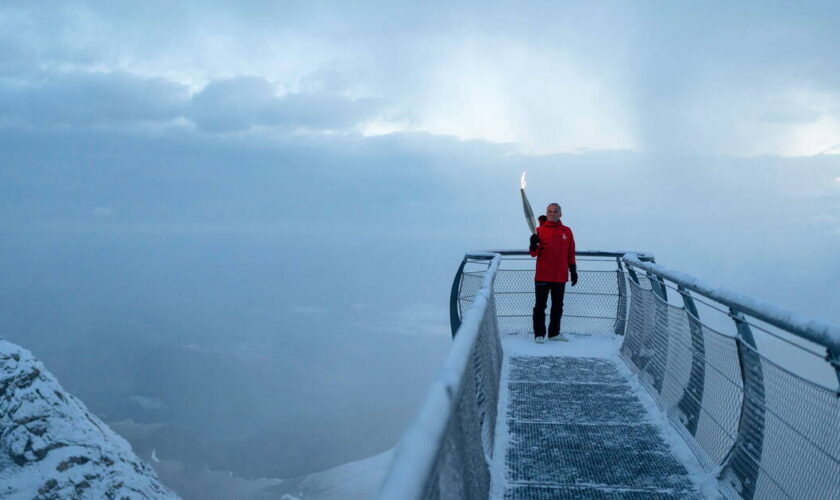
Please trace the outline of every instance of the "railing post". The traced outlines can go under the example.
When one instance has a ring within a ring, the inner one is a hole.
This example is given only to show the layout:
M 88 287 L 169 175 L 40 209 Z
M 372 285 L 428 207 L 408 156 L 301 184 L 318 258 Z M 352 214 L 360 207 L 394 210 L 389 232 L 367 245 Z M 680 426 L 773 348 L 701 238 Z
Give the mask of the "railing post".
M 836 375 L 838 379 L 838 383 L 840 383 L 840 351 L 833 351 L 831 348 L 827 349 L 826 358 L 825 358 L 834 369 Z M 840 387 L 838 390 L 838 396 L 840 396 Z
M 450 318 L 451 334 L 454 339 L 457 331 L 460 327 L 461 323 L 459 307 L 459 299 L 463 270 L 467 261 L 467 257 L 465 256 L 458 268 L 452 284 L 450 296 Z
M 657 344 L 654 349 L 654 353 L 645 364 L 643 368 L 652 376 L 653 388 L 659 393 L 661 392 L 665 374 L 665 365 L 667 358 L 669 340 L 668 303 L 663 279 L 657 275 L 648 272 L 648 278 L 654 292 L 662 301 L 661 303 L 654 299 L 655 315 L 655 323 L 653 326 L 653 334 L 647 337 Z
M 627 269 L 631 279 L 636 285 L 640 285 L 640 282 L 636 273 L 633 267 L 629 265 L 628 264 Z
M 654 289 L 657 293 L 663 300 L 667 304 L 668 300 L 667 299 L 667 291 L 665 285 L 664 279 L 659 275 L 655 275 L 655 280 L 652 280 L 651 279 L 652 287 L 655 281 L 657 286 Z M 651 263 L 655 263 L 655 258 L 651 256 L 650 261 Z
M 730 306 L 730 314 L 736 324 L 738 335 L 736 341 L 743 387 L 743 396 L 737 434 L 733 446 L 724 462 L 724 466 L 719 477 L 721 481 L 727 482 L 744 500 L 753 500 L 755 493 L 763 447 L 765 428 L 765 391 L 762 365 L 751 330 L 742 313 Z
M 623 272 L 623 268 L 620 257 L 616 257 L 617 267 L 616 276 L 617 280 L 618 300 L 615 326 L 614 330 L 616 335 L 624 335 L 627 318 L 627 284 Z
M 663 281 L 660 277 L 648 273 L 648 278 L 654 293 L 660 297 L 667 304 L 667 293 L 664 286 Z
M 680 412 L 680 420 L 692 436 L 696 434 L 703 398 L 705 378 L 705 348 L 702 327 L 696 306 L 689 292 L 682 285 L 678 285 L 678 290 L 682 297 L 687 315 L 691 336 L 692 356 L 692 362 L 688 382 L 682 397 L 677 406 Z

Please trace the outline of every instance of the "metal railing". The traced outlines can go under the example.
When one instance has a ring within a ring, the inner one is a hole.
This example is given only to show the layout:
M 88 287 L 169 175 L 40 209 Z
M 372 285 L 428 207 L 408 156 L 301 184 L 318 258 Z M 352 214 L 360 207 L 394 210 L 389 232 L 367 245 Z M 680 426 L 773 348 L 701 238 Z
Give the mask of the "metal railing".
M 819 383 L 802 376 L 801 372 L 770 359 L 757 347 L 754 330 L 801 348 L 818 363 L 829 366 L 840 381 L 840 329 L 827 323 L 799 317 L 737 293 L 708 286 L 694 277 L 656 265 L 651 255 L 621 252 L 578 252 L 580 283 L 567 291 L 562 331 L 573 333 L 626 335 L 619 354 L 636 373 L 707 471 L 715 475 L 720 493 L 729 498 L 792 498 L 797 499 L 840 498 L 840 395 L 835 384 Z M 414 425 L 401 443 L 380 498 L 487 498 L 501 358 L 500 333 L 530 333 L 533 302 L 533 262 L 523 250 L 467 254 L 458 271 L 451 290 L 450 315 L 454 340 L 446 366 Z M 697 305 L 721 312 L 734 333 L 727 333 L 699 313 Z M 824 356 L 814 350 L 813 345 L 825 350 Z
M 487 499 L 490 486 L 489 465 L 492 455 L 501 369 L 502 355 L 493 297 L 493 286 L 501 259 L 501 255 L 489 253 L 473 253 L 466 256 L 459 270 L 480 283 L 471 298 L 472 307 L 459 320 L 459 329 L 439 377 L 432 387 L 419 415 L 398 445 L 395 457 L 378 498 L 398 500 L 427 499 Z
M 797 499 L 840 498 L 840 401 L 837 390 L 809 380 L 771 360 L 759 351 L 753 331 L 758 329 L 770 335 L 802 339 L 826 349 L 826 357 L 816 357 L 813 361 L 830 364 L 838 371 L 837 354 L 840 350 L 840 329 L 829 324 L 799 317 L 743 295 L 710 286 L 691 276 L 641 260 L 629 253 L 624 258 L 631 279 L 628 327 L 620 355 L 636 372 L 707 470 L 716 472 L 719 490 L 728 498 L 792 498 Z M 735 334 L 727 334 L 701 321 L 695 300 L 724 313 L 733 324 Z M 668 302 L 668 288 L 675 290 L 683 303 L 675 306 Z
M 579 283 L 574 287 L 566 286 L 561 332 L 567 333 L 592 334 L 623 334 L 625 327 L 628 291 L 624 267 L 621 258 L 626 252 L 590 251 L 577 251 L 576 256 L 578 263 Z M 509 334 L 532 332 L 532 316 L 534 304 L 534 260 L 526 250 L 493 250 L 504 257 L 495 281 L 494 294 L 500 333 Z M 454 279 L 450 299 L 450 320 L 453 336 L 458 329 L 460 316 L 469 308 L 473 295 L 479 286 L 479 279 L 460 267 Z M 644 261 L 654 261 L 653 255 L 638 254 Z

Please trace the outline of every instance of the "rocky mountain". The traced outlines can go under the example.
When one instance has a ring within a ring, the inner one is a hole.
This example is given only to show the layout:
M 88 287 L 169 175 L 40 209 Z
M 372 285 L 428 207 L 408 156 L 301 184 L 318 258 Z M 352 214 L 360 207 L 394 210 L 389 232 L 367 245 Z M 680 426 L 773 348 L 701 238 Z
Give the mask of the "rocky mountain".
M 138 458 L 128 443 L 88 410 L 82 402 L 64 390 L 58 382 L 30 352 L 16 345 L 0 339 L 0 499 L 177 499 L 176 495 L 160 483 L 152 467 Z

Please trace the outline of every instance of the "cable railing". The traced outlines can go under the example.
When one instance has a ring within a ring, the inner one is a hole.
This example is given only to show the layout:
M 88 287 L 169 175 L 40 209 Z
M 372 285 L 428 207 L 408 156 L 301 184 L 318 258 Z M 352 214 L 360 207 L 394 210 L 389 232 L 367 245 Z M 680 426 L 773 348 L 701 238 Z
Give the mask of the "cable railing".
M 840 394 L 835 383 L 818 382 L 803 376 L 801 370 L 770 359 L 757 345 L 753 331 L 778 341 L 834 371 L 840 380 L 840 328 L 820 321 L 800 317 L 740 294 L 709 286 L 694 277 L 656 265 L 652 256 L 632 252 L 577 252 L 579 281 L 576 287 L 568 287 L 561 331 L 572 334 L 625 335 L 620 354 L 697 456 L 699 462 L 717 481 L 719 491 L 729 499 L 787 498 L 796 499 L 840 498 Z M 452 284 L 450 307 L 453 344 L 444 368 L 418 417 L 401 442 L 379 499 L 483 498 L 488 498 L 502 354 L 500 334 L 532 334 L 531 314 L 534 302 L 533 259 L 525 258 L 527 251 L 502 251 L 467 253 Z M 711 310 L 721 315 L 729 328 L 717 327 L 706 314 Z M 705 308 L 701 317 L 697 304 Z

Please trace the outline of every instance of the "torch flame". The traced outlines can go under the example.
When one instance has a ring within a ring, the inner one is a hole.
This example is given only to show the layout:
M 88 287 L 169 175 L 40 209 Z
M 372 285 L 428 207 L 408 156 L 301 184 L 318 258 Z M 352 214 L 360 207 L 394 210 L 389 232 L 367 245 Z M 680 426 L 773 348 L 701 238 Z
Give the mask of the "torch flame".
M 520 182 L 520 186 L 522 190 L 524 190 L 526 186 L 526 171 L 523 171 Z

